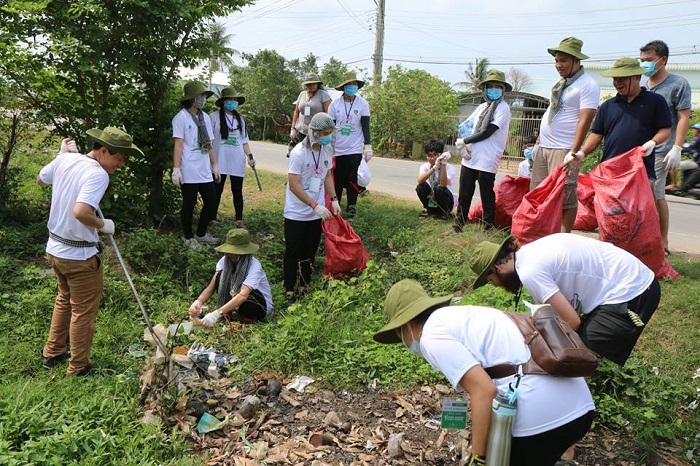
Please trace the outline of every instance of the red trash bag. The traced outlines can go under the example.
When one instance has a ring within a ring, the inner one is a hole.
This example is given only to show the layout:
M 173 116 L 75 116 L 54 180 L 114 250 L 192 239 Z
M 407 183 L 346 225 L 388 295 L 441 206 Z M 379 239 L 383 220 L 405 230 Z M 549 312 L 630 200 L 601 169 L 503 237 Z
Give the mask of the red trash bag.
M 520 205 L 513 216 L 511 234 L 517 237 L 521 244 L 526 244 L 548 235 L 560 232 L 561 226 L 563 202 L 564 198 L 563 193 L 566 177 L 561 163 L 546 177 L 540 185 L 525 195 Z
M 599 226 L 595 214 L 594 201 L 595 191 L 593 187 L 590 175 L 580 173 L 578 177 L 577 193 L 578 203 L 578 207 L 573 229 L 583 231 L 593 231 Z
M 512 225 L 512 218 L 514 213 L 520 204 L 524 195 L 529 191 L 530 179 L 522 176 L 514 177 L 508 174 L 505 178 L 494 186 L 496 208 L 494 226 L 501 229 L 508 228 Z M 473 223 L 478 222 L 483 218 L 483 208 L 480 200 L 470 208 L 468 215 L 468 220 Z
M 658 214 L 654 197 L 643 160 L 644 151 L 639 147 L 602 162 L 590 173 L 592 184 L 596 192 L 594 200 L 596 216 L 599 224 L 600 239 L 613 244 L 631 253 L 651 269 L 658 279 L 674 279 L 682 277 L 666 260 L 660 229 Z
M 326 254 L 323 275 L 339 278 L 364 270 L 369 259 L 369 255 L 365 249 L 360 238 L 350 224 L 339 215 L 337 216 L 332 216 L 328 220 L 322 221 L 322 229 L 325 234 L 324 244 Z

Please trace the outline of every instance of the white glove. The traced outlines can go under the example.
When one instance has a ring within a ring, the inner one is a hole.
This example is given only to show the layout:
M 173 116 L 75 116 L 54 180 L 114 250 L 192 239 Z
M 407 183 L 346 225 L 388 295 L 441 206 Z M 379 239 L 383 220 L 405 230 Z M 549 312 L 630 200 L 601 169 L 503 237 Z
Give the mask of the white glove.
M 331 216 L 331 212 L 324 206 L 318 203 L 314 209 L 313 209 L 316 214 L 323 220 L 328 220 Z
M 466 144 L 461 150 L 461 157 L 465 160 L 470 160 L 471 158 L 471 144 Z
M 248 164 L 251 168 L 255 168 L 256 164 L 255 159 L 254 161 L 253 155 L 251 152 L 248 156 Z
M 64 138 L 62 141 L 60 148 L 59 153 L 77 153 L 80 151 L 78 151 L 76 143 L 72 139 L 68 138 Z
M 645 143 L 641 146 L 645 153 L 644 155 L 645 157 L 650 155 L 656 146 L 656 142 L 652 139 Z
M 115 225 L 112 219 L 103 219 L 104 223 L 102 227 L 97 230 L 99 231 L 106 234 L 113 235 L 115 232 Z
M 174 167 L 172 171 L 171 179 L 176 188 L 181 188 L 183 184 L 183 178 L 181 173 L 181 169 L 178 167 Z
M 455 145 L 457 149 L 460 153 L 465 146 L 464 140 L 461 138 L 457 139 L 456 138 Z
M 436 160 L 436 164 L 445 165 L 450 158 L 451 156 L 452 155 L 448 152 L 443 152 Z
M 575 153 L 571 151 L 567 153 L 563 160 L 563 167 L 566 172 L 569 173 L 573 170 L 579 167 L 580 164 L 584 157 L 584 153 L 580 150 Z
M 339 203 L 338 200 L 333 200 L 331 204 L 332 208 L 333 215 L 340 215 L 341 211 L 341 208 Z
M 222 313 L 221 309 L 216 309 L 205 316 L 201 321 L 201 325 L 206 328 L 210 328 L 222 317 Z
M 665 165 L 667 170 L 678 170 L 680 166 L 681 152 L 681 147 L 674 145 L 664 158 L 663 162 Z
M 373 156 L 373 151 L 371 145 L 367 144 L 364 145 L 363 153 L 363 157 L 365 161 L 365 162 L 369 162 L 369 161 Z
M 298 135 L 298 133 L 296 129 L 295 128 L 291 128 L 290 133 L 290 138 L 292 139 L 296 139 Z
M 197 299 L 190 306 L 188 311 L 190 315 L 190 318 L 194 317 L 198 317 L 202 309 L 203 303 Z
M 214 180 L 217 184 L 220 183 L 221 179 L 218 163 L 215 163 L 211 165 L 211 169 L 214 179 Z

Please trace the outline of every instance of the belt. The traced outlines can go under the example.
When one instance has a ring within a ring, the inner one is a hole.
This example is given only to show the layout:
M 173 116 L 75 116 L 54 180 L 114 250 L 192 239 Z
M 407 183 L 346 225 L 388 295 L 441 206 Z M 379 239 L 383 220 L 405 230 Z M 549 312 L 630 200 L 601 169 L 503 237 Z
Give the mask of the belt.
M 80 241 L 72 240 L 64 238 L 52 232 L 49 232 L 49 236 L 53 239 L 58 242 L 69 246 L 81 248 L 94 247 L 98 248 L 99 244 L 98 242 Z

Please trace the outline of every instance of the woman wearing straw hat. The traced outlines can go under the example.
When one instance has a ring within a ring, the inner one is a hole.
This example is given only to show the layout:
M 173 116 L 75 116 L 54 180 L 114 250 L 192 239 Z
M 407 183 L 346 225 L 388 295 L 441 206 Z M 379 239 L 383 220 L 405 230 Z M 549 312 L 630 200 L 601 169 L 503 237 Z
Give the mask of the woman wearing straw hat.
M 208 224 L 215 217 L 216 191 L 214 182 L 218 183 L 220 179 L 218 163 L 212 146 L 213 134 L 210 118 L 202 111 L 207 99 L 213 95 L 201 82 L 192 81 L 185 84 L 181 104 L 182 108 L 172 120 L 174 146 L 172 180 L 175 186 L 182 191 L 181 221 L 185 243 L 193 249 L 199 248 L 199 244 L 216 244 L 220 241 L 207 233 Z M 195 236 L 192 230 L 193 215 L 198 193 L 202 198 L 203 204 Z
M 216 184 L 215 219 L 217 214 L 227 175 L 229 175 L 235 213 L 235 223 L 237 227 L 243 228 L 243 209 L 244 201 L 242 192 L 243 180 L 245 176 L 246 161 L 251 167 L 256 167 L 249 145 L 248 133 L 244 119 L 236 109 L 245 102 L 245 97 L 236 93 L 233 88 L 224 88 L 221 92 L 220 98 L 215 103 L 220 109 L 210 115 L 211 123 L 214 134 L 214 148 L 221 176 L 221 182 Z
M 320 112 L 327 112 L 331 102 L 331 96 L 326 90 L 322 88 L 323 83 L 316 74 L 307 74 L 301 84 L 306 88 L 297 97 L 290 133 L 290 138 L 298 143 L 305 138 L 308 132 L 308 126 L 313 116 Z
M 485 102 L 479 105 L 468 119 L 475 122 L 472 134 L 467 136 L 463 140 L 464 144 L 471 144 L 471 151 L 463 151 L 462 167 L 460 174 L 457 221 L 452 228 L 454 232 L 461 232 L 467 220 L 467 215 L 478 181 L 480 194 L 483 206 L 483 224 L 486 229 L 490 229 L 493 225 L 495 218 L 495 193 L 493 188 L 499 162 L 506 145 L 511 115 L 510 108 L 504 99 L 504 93 L 512 90 L 512 86 L 505 81 L 505 74 L 498 70 L 490 70 L 478 87 L 484 92 Z
M 466 465 L 485 465 L 491 421 L 492 403 L 497 392 L 507 392 L 510 384 L 517 385 L 517 412 L 513 425 L 510 461 L 510 466 L 553 466 L 566 449 L 584 436 L 591 426 L 595 409 L 591 394 L 584 379 L 534 374 L 518 376 L 514 373 L 491 379 L 485 369 L 504 363 L 518 366 L 529 361 L 530 353 L 517 326 L 502 312 L 496 309 L 478 306 L 449 306 L 452 296 L 430 297 L 417 281 L 403 279 L 391 287 L 384 302 L 384 309 L 388 323 L 373 336 L 375 341 L 388 344 L 403 343 L 410 351 L 423 358 L 435 369 L 444 374 L 457 392 L 468 391 L 471 406 L 472 450 Z
M 341 84 L 335 88 L 344 93 L 331 103 L 328 112 L 336 123 L 336 128 L 334 180 L 339 200 L 342 199 L 344 189 L 347 193 L 347 201 L 346 218 L 352 218 L 356 213 L 356 207 L 359 190 L 357 178 L 357 173 L 362 159 L 369 161 L 373 155 L 371 144 L 370 125 L 370 111 L 369 106 L 365 99 L 356 94 L 358 90 L 364 86 L 364 81 L 358 79 L 353 72 L 345 76 Z
M 224 243 L 215 249 L 225 255 L 217 262 L 215 273 L 210 283 L 200 294 L 190 307 L 189 311 L 191 318 L 197 319 L 203 307 L 216 290 L 218 296 L 217 309 L 207 314 L 201 321 L 202 326 L 210 328 L 222 317 L 228 320 L 239 320 L 245 323 L 251 323 L 257 321 L 269 321 L 273 315 L 273 305 L 270 285 L 261 264 L 253 255 L 260 247 L 256 244 L 251 242 L 249 232 L 244 229 L 237 228 L 228 231 Z

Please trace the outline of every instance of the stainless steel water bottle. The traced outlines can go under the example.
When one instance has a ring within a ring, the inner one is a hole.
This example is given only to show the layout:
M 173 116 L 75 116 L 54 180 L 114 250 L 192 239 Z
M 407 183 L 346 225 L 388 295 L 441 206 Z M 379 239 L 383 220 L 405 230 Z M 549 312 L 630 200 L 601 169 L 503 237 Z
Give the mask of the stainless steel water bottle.
M 492 416 L 487 448 L 486 461 L 486 466 L 508 466 L 510 462 L 510 457 L 512 433 L 512 428 L 517 409 L 517 401 L 508 393 L 503 393 L 499 391 L 494 399 L 492 403 Z

